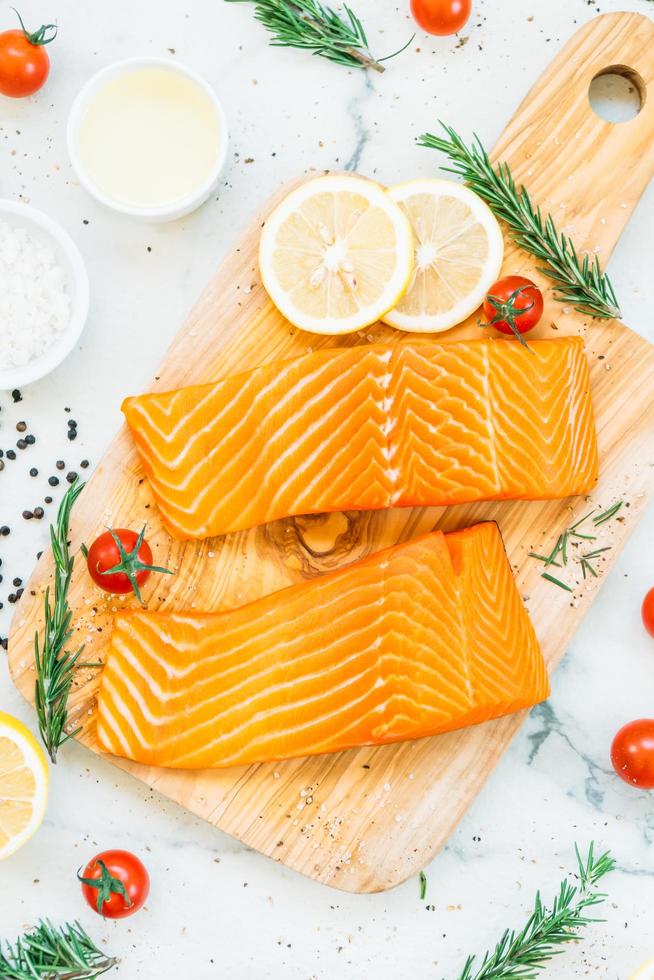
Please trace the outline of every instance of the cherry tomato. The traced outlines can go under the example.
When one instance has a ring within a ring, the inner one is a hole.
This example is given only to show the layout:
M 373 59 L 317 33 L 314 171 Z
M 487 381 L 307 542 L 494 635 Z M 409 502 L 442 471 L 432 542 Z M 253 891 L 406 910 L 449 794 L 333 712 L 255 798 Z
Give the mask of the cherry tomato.
M 467 22 L 471 13 L 471 0 L 411 0 L 410 5 L 411 12 L 418 25 L 426 32 L 434 35 L 445 36 L 457 33 Z
M 152 571 L 168 574 L 172 574 L 169 570 L 152 564 L 153 557 L 151 549 L 144 537 L 145 526 L 140 534 L 128 529 L 109 529 L 98 537 L 87 551 L 83 546 L 89 572 L 94 582 L 105 591 L 114 594 L 134 593 L 141 603 L 140 587 L 147 579 Z
M 147 870 L 138 857 L 125 850 L 107 850 L 96 855 L 86 866 L 83 874 L 77 874 L 82 886 L 82 893 L 89 906 L 104 917 L 114 919 L 127 917 L 133 914 L 143 906 L 149 894 L 150 882 Z
M 0 34 L 0 93 L 6 96 L 17 98 L 25 97 L 33 94 L 43 86 L 49 74 L 50 60 L 45 46 L 53 40 L 57 32 L 56 25 L 42 25 L 36 32 L 28 33 L 19 14 L 20 28 L 6 31 Z
M 611 749 L 611 761 L 616 772 L 625 782 L 642 789 L 654 789 L 654 719 L 639 719 L 629 723 L 619 730 L 613 741 Z
M 648 591 L 643 601 L 642 608 L 642 620 L 645 628 L 650 635 L 654 637 L 654 587 Z
M 541 319 L 543 311 L 543 297 L 539 288 L 529 279 L 516 275 L 511 275 L 498 280 L 489 290 L 484 301 L 483 308 L 487 321 L 483 326 L 492 326 L 504 334 L 512 334 L 521 339 L 521 335 L 533 329 Z

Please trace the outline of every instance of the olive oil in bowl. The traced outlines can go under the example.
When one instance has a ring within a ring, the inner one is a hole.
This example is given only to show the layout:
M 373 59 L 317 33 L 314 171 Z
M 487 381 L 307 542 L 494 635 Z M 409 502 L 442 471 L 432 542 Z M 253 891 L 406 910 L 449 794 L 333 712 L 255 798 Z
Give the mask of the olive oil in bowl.
M 100 201 L 116 210 L 155 220 L 167 220 L 189 212 L 205 200 L 215 186 L 226 155 L 227 131 L 222 109 L 208 85 L 189 70 L 159 59 L 138 59 L 112 66 L 92 78 L 75 102 L 69 122 L 69 146 L 73 163 L 83 184 Z

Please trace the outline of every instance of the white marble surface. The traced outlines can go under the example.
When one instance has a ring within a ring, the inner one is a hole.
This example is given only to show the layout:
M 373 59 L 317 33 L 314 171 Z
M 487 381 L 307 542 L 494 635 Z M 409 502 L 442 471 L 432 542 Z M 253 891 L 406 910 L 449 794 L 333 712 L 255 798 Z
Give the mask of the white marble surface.
M 10 524 L 13 533 L 0 541 L 2 568 L 0 635 L 6 635 L 12 608 L 6 601 L 12 575 L 27 575 L 46 539 L 47 522 L 23 522 L 20 511 L 41 502 L 55 458 L 75 469 L 85 455 L 95 464 L 120 421 L 118 407 L 124 394 L 140 390 L 221 257 L 255 209 L 283 181 L 312 168 L 352 167 L 389 183 L 435 172 L 436 156 L 414 146 L 413 138 L 441 118 L 492 143 L 526 91 L 576 26 L 599 11 L 625 8 L 654 13 L 647 0 L 502 0 L 477 0 L 465 44 L 419 36 L 383 77 L 367 77 L 295 52 L 273 51 L 246 6 L 229 6 L 221 0 L 55 3 L 24 0 L 21 10 L 29 24 L 56 14 L 61 34 L 51 51 L 55 67 L 46 90 L 29 102 L 0 101 L 0 194 L 40 206 L 62 222 L 79 244 L 88 264 L 92 290 L 91 316 L 82 342 L 60 371 L 25 391 L 21 405 L 0 393 L 0 447 L 14 444 L 16 420 L 25 417 L 39 442 L 0 472 L 0 523 Z M 627 546 L 556 676 L 551 700 L 534 713 L 446 848 L 428 868 L 428 903 L 419 902 L 417 879 L 385 895 L 342 895 L 284 870 L 185 813 L 74 744 L 61 754 L 45 825 L 30 845 L 0 867 L 0 934 L 11 937 L 42 914 L 60 920 L 76 916 L 124 960 L 116 976 L 131 978 L 333 978 L 455 978 L 468 952 L 486 948 L 506 925 L 521 923 L 537 886 L 550 894 L 571 862 L 573 842 L 595 839 L 615 851 L 620 870 L 610 878 L 606 922 L 591 927 L 583 944 L 571 947 L 547 972 L 552 978 L 591 977 L 625 980 L 642 960 L 654 955 L 654 804 L 652 795 L 633 791 L 613 775 L 607 756 L 612 735 L 626 719 L 651 714 L 654 701 L 654 645 L 639 625 L 640 598 L 654 581 L 654 514 L 648 514 Z M 101 211 L 75 182 L 66 156 L 64 130 L 67 111 L 79 86 L 92 71 L 116 58 L 143 53 L 165 55 L 169 51 L 210 78 L 224 100 L 233 134 L 228 167 L 217 197 L 187 220 L 157 228 L 130 222 Z M 82 906 L 74 871 L 100 847 L 125 846 L 144 856 L 154 883 L 146 911 L 123 923 L 104 923 Z M 631 222 L 610 266 L 628 324 L 654 340 L 648 296 L 654 240 L 654 186 Z M 353 0 L 368 26 L 373 49 L 382 53 L 401 44 L 412 30 L 405 0 Z M 4 655 L 0 659 L 0 706 L 34 724 L 33 716 L 12 688 Z M 65 405 L 79 424 L 79 439 L 67 442 Z M 7 4 L 1 5 L 1 23 L 13 21 Z

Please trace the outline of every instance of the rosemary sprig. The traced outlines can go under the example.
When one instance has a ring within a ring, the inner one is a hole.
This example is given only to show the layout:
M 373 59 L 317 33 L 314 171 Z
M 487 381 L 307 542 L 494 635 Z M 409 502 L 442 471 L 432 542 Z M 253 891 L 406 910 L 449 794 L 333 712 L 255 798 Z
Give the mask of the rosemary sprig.
M 607 275 L 602 272 L 597 255 L 591 262 L 587 254 L 581 261 L 571 238 L 557 230 L 551 213 L 544 216 L 540 208 L 534 205 L 525 187 L 516 185 L 508 164 L 500 162 L 494 167 L 479 138 L 475 136 L 471 146 L 466 145 L 453 128 L 441 123 L 447 138 L 426 133 L 418 138 L 419 145 L 441 151 L 448 157 L 452 165 L 443 169 L 458 176 L 489 205 L 499 219 L 507 224 L 512 238 L 518 246 L 537 257 L 543 265 L 538 268 L 554 282 L 554 296 L 561 302 L 572 304 L 577 311 L 595 318 L 612 319 L 621 315 L 613 287 Z
M 55 927 L 47 920 L 41 920 L 37 926 L 27 932 L 13 943 L 0 941 L 0 977 L 4 980 L 91 980 L 105 973 L 117 964 L 118 960 L 101 951 L 78 922 L 68 923 L 59 928 Z
M 81 729 L 65 734 L 68 699 L 74 676 L 74 668 L 78 663 L 83 647 L 72 655 L 64 649 L 72 634 L 71 621 L 72 613 L 68 603 L 68 592 L 74 560 L 69 553 L 68 540 L 71 510 L 85 484 L 76 480 L 67 491 L 58 508 L 56 523 L 50 527 L 51 544 L 54 561 L 54 599 L 50 603 L 50 587 L 45 590 L 45 622 L 42 641 L 40 645 L 38 631 L 35 635 L 35 664 L 36 668 L 35 701 L 40 733 L 52 762 L 56 764 L 58 748 Z
M 562 953 L 564 944 L 579 939 L 579 931 L 591 923 L 601 921 L 586 915 L 588 910 L 604 901 L 607 895 L 597 890 L 599 881 L 615 868 L 615 862 L 608 851 L 596 859 L 592 842 L 584 861 L 576 845 L 578 885 L 573 885 L 566 879 L 561 882 L 560 888 L 549 909 L 543 904 L 539 891 L 535 897 L 534 908 L 524 927 L 518 932 L 506 930 L 492 952 L 486 951 L 479 969 L 475 970 L 476 956 L 469 957 L 457 980 L 534 980 L 554 956 Z
M 361 69 L 370 69 L 380 72 L 386 71 L 382 63 L 394 57 L 406 49 L 415 35 L 401 48 L 384 58 L 376 59 L 371 55 L 365 30 L 360 20 L 346 4 L 342 6 L 343 16 L 317 0 L 255 0 L 255 17 L 272 35 L 271 46 L 302 48 L 338 64 Z M 227 0 L 227 2 L 252 2 L 252 0 Z

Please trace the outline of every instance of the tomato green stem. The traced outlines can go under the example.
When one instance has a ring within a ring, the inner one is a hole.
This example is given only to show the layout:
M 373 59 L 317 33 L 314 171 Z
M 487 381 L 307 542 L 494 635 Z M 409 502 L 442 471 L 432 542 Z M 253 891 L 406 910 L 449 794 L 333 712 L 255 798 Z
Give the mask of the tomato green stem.
M 22 30 L 27 40 L 32 44 L 36 46 L 43 46 L 49 44 L 56 38 L 58 31 L 58 26 L 54 24 L 41 25 L 36 31 L 30 32 L 27 30 L 20 14 L 16 8 L 12 7 L 18 18 Z
M 129 580 L 133 591 L 141 605 L 144 605 L 138 585 L 136 576 L 139 571 L 157 572 L 165 574 L 173 574 L 173 572 L 165 567 L 150 565 L 141 561 L 137 556 L 143 542 L 146 529 L 145 524 L 131 552 L 126 552 L 122 542 L 113 529 L 108 529 L 120 554 L 120 561 L 112 568 L 99 572 L 106 576 L 120 573 L 125 574 Z
M 517 300 L 525 291 L 535 288 L 531 285 L 521 285 L 515 289 L 505 301 L 491 294 L 487 294 L 486 299 L 495 311 L 490 321 L 478 324 L 482 327 L 492 326 L 499 322 L 506 322 L 509 327 L 521 344 L 529 349 L 527 344 L 516 324 L 516 319 L 533 308 L 535 304 L 534 299 L 526 306 L 520 307 L 515 304 Z
M 126 890 L 124 883 L 118 878 L 111 875 L 104 861 L 98 859 L 96 863 L 101 869 L 101 878 L 85 878 L 78 871 L 77 876 L 80 882 L 92 888 L 97 889 L 97 910 L 99 914 L 103 914 L 102 910 L 104 905 L 110 898 L 112 894 L 118 894 L 123 898 L 127 907 L 131 907 L 133 903 Z

